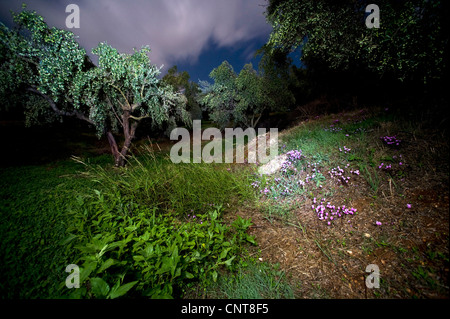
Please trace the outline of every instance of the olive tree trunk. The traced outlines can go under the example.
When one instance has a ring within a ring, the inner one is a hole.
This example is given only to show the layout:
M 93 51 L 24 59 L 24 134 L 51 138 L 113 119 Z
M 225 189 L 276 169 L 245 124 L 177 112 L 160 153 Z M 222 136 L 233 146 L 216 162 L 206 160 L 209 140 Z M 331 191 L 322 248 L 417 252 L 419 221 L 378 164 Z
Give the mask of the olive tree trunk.
M 112 132 L 108 130 L 107 134 L 108 141 L 110 145 L 112 154 L 114 158 L 115 166 L 117 167 L 121 167 L 125 166 L 126 160 L 126 156 L 130 148 L 133 138 L 134 140 L 136 130 L 138 125 L 138 121 L 133 121 L 130 126 L 130 111 L 124 111 L 122 118 L 124 137 L 124 142 L 121 150 L 120 151 L 114 136 Z

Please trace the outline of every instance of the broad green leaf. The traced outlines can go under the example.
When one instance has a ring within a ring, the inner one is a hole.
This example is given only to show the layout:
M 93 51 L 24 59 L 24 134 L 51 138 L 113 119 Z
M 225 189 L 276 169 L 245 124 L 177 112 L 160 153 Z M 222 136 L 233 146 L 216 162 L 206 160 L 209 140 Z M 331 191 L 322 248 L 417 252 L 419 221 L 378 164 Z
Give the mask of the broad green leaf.
M 110 267 L 115 264 L 115 260 L 111 258 L 102 263 L 101 267 L 97 271 L 97 273 L 101 273 Z
M 257 245 L 257 242 L 255 240 L 254 236 L 253 236 L 246 234 L 246 240 L 254 245 Z
M 132 288 L 138 283 L 138 281 L 134 281 L 120 286 L 115 290 L 110 292 L 112 293 L 108 296 L 112 299 L 114 299 L 124 295 Z
M 98 298 L 103 298 L 107 296 L 110 290 L 110 287 L 102 278 L 96 277 L 90 280 L 92 291 L 94 295 Z
M 224 264 L 229 267 L 230 267 L 233 260 L 234 260 L 236 256 L 232 256 L 232 257 L 225 261 Z
M 80 284 L 81 284 L 89 277 L 92 272 L 97 266 L 97 262 L 95 261 L 90 261 L 92 262 L 88 262 L 84 263 L 83 267 L 80 267 Z
M 231 247 L 224 249 L 221 253 L 219 257 L 219 260 L 221 260 L 225 258 L 227 254 L 231 249 Z
M 218 275 L 217 271 L 213 271 L 212 274 L 213 281 L 216 282 L 217 280 Z

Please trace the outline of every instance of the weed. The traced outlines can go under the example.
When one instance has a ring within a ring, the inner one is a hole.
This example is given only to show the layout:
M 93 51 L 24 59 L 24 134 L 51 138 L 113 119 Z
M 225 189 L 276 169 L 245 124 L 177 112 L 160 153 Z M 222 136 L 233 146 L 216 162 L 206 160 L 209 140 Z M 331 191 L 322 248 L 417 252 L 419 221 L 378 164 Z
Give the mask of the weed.
M 423 267 L 419 265 L 415 270 L 411 272 L 414 277 L 419 280 L 424 282 L 429 286 L 434 289 L 437 285 L 436 281 L 430 276 L 431 274 L 431 269 L 426 268 L 428 267 Z
M 369 185 L 374 193 L 377 193 L 378 189 L 380 185 L 380 179 L 376 171 L 371 167 L 367 165 L 360 163 L 359 166 L 359 171 L 362 172 L 362 175 Z
M 199 282 L 204 285 L 217 280 L 219 270 L 223 267 L 233 269 L 240 251 L 241 245 L 245 242 L 256 242 L 245 232 L 251 223 L 242 219 L 237 219 L 230 228 L 220 222 L 221 208 L 210 209 L 205 213 L 196 215 L 202 222 L 181 221 L 173 215 L 161 214 L 157 207 L 142 206 L 137 204 L 131 206 L 130 210 L 121 212 L 117 205 L 117 197 L 97 191 L 95 196 L 84 199 L 83 206 L 73 210 L 69 238 L 66 242 L 68 246 L 79 251 L 74 263 L 80 265 L 80 288 L 71 293 L 71 298 L 115 298 L 123 296 L 142 296 L 156 298 L 167 298 L 178 297 L 183 286 L 193 282 Z

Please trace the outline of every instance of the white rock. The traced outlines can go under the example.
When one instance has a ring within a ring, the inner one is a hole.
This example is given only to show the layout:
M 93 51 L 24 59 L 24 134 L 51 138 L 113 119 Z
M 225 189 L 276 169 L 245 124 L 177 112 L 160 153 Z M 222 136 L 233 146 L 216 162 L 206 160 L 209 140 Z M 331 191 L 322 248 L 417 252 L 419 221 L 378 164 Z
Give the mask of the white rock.
M 282 154 L 277 156 L 271 160 L 267 163 L 263 165 L 258 168 L 258 172 L 261 174 L 265 174 L 269 175 L 274 173 L 278 171 L 286 160 L 287 156 L 286 154 Z

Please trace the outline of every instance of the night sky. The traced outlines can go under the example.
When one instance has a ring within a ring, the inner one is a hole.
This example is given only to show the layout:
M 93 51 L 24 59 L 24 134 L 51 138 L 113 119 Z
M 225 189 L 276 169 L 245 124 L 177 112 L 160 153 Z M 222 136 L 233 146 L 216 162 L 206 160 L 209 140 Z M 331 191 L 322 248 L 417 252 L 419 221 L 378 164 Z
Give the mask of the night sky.
M 149 55 L 152 62 L 158 66 L 164 65 L 162 75 L 173 65 L 177 65 L 180 71 L 188 71 L 193 81 L 208 80 L 210 71 L 226 60 L 232 64 L 236 72 L 240 71 L 244 64 L 252 62 L 256 70 L 258 59 L 254 59 L 254 54 L 267 40 L 272 28 L 266 21 L 264 13 L 266 1 L 261 0 L 96 0 L 0 0 L 0 21 L 10 27 L 12 23 L 10 10 L 19 12 L 24 1 L 28 8 L 43 16 L 48 25 L 69 30 L 79 36 L 78 41 L 96 63 L 97 59 L 91 54 L 91 50 L 100 42 L 105 42 L 124 53 L 131 53 L 134 48 L 140 48 L 144 45 L 149 45 L 152 50 Z M 80 28 L 68 29 L 65 24 L 66 18 L 70 13 L 66 13 L 67 4 L 77 4 L 80 9 Z

